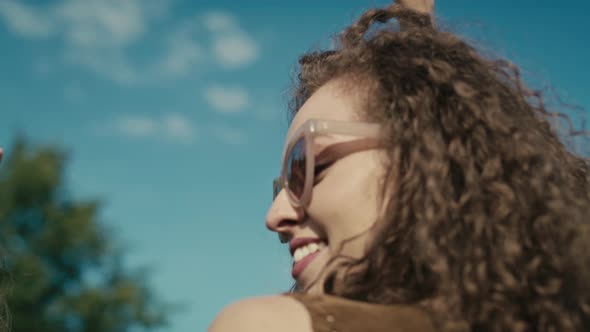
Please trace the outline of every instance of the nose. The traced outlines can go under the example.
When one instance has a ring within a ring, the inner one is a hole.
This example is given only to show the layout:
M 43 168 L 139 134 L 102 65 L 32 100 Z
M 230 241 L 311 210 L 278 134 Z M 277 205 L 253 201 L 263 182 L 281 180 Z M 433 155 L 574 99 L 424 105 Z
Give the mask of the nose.
M 304 220 L 305 213 L 303 208 L 293 206 L 289 201 L 286 190 L 281 190 L 276 197 L 268 211 L 266 218 L 266 227 L 270 230 L 279 233 L 279 236 L 289 238 L 293 237 L 295 228 Z

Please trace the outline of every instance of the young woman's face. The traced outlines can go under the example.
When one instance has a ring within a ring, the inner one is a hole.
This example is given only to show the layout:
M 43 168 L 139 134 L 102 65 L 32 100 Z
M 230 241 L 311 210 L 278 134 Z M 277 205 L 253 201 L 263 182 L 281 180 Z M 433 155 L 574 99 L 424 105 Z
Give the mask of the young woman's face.
M 281 190 L 267 213 L 266 226 L 290 240 L 290 246 L 298 248 L 294 253 L 293 276 L 298 284 L 312 293 L 321 293 L 322 281 L 328 271 L 324 269 L 331 257 L 335 256 L 344 240 L 360 235 L 342 247 L 341 255 L 361 257 L 370 238 L 370 228 L 376 221 L 380 212 L 378 197 L 380 190 L 380 181 L 384 174 L 384 149 L 371 149 L 350 154 L 338 159 L 328 167 L 317 174 L 311 200 L 307 207 L 294 207 L 289 201 L 287 191 Z M 287 142 L 292 133 L 308 120 L 312 119 L 362 122 L 360 115 L 362 96 L 354 96 L 342 87 L 338 81 L 331 81 L 315 92 L 300 109 L 293 120 L 287 136 Z M 314 137 L 314 154 L 333 144 L 350 141 L 350 137 L 339 135 Z M 312 241 L 306 246 L 301 246 L 301 239 Z

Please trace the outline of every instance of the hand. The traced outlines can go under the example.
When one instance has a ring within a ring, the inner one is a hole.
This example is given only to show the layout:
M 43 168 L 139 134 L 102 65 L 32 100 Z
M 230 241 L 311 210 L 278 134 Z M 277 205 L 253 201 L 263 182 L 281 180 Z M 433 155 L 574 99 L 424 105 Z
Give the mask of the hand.
M 397 0 L 397 3 L 407 8 L 421 13 L 425 13 L 430 15 L 432 16 L 433 15 L 434 7 L 434 0 Z

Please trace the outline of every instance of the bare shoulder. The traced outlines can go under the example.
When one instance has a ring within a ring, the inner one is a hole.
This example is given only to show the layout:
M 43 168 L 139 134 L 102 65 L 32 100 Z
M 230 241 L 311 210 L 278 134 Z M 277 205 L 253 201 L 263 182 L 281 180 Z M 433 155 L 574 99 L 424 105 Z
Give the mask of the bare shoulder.
M 274 332 L 278 331 L 289 332 L 313 332 L 310 315 L 302 304 L 293 298 L 286 296 L 266 296 L 246 299 L 230 304 L 221 311 L 210 326 L 207 332 Z

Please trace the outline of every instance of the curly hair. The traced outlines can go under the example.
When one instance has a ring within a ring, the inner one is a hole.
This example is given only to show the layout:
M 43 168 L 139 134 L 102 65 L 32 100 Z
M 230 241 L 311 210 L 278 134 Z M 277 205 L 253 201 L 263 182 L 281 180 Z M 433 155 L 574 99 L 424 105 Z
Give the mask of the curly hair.
M 441 331 L 590 331 L 590 226 L 587 219 L 590 214 L 590 162 L 566 148 L 551 120 L 564 114 L 550 112 L 544 103 L 542 93 L 525 88 L 517 68 L 508 61 L 489 59 L 454 34 L 437 30 L 429 17 L 394 4 L 386 8 L 369 10 L 341 34 L 335 50 L 309 53 L 300 58 L 300 68 L 291 105 L 293 113 L 322 85 L 336 79 L 347 82 L 351 89 L 371 89 L 364 116 L 367 120 L 382 123 L 384 128 L 382 138 L 391 156 L 398 150 L 398 161 L 390 156 L 383 181 L 382 198 L 386 213 L 378 223 L 380 228 L 364 257 L 338 265 L 339 271 L 348 270 L 339 288 L 334 285 L 335 271 L 323 286 L 326 293 L 371 303 L 419 305 L 431 312 Z M 402 30 L 395 21 L 404 23 Z

